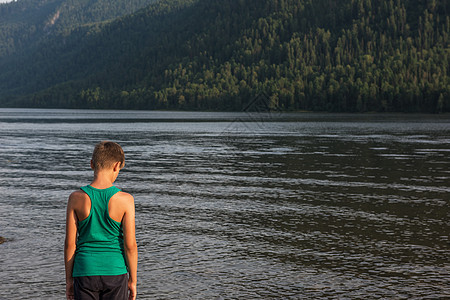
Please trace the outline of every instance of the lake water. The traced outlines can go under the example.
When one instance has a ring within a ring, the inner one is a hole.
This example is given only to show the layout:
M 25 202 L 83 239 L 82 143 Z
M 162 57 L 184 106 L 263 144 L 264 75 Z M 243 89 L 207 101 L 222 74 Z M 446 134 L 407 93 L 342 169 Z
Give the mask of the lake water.
M 450 115 L 407 115 L 297 114 L 156 112 L 0 109 L 0 235 L 8 240 L 0 246 L 0 299 L 63 299 L 65 293 L 63 254 L 65 207 L 69 193 L 90 181 L 89 159 L 95 143 L 107 139 L 119 142 L 126 152 L 126 164 L 115 185 L 135 196 L 139 258 L 138 299 L 337 299 L 367 298 L 434 299 L 450 297 L 450 196 Z

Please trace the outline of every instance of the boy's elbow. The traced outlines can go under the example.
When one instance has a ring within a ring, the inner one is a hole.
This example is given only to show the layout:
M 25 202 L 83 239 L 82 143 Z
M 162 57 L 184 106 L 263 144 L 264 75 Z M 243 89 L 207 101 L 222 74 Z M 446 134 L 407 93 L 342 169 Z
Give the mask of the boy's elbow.
M 64 244 L 64 249 L 67 251 L 72 250 L 76 248 L 76 244 L 72 242 L 69 242 L 66 238 Z
M 69 261 L 69 260 L 73 259 L 74 253 L 75 255 L 76 247 L 76 243 L 72 243 L 68 241 L 67 242 L 67 238 L 64 243 L 64 253 L 65 261 Z
M 133 242 L 128 242 L 124 243 L 124 245 L 126 252 L 131 253 L 137 252 L 137 245 L 136 241 L 131 241 Z

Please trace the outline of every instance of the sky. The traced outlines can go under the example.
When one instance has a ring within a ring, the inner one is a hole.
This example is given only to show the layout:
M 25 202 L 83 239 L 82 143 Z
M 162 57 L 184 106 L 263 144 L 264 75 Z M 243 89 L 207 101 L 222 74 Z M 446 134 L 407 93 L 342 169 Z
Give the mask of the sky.
M 0 0 L 0 3 L 5 3 L 10 2 L 13 0 Z

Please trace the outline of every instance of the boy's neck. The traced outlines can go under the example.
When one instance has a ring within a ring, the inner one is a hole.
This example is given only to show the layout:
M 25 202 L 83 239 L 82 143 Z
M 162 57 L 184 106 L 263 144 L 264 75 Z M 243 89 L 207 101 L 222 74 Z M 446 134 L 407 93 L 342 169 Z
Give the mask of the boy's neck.
M 94 178 L 91 183 L 90 185 L 95 188 L 100 189 L 105 189 L 110 187 L 113 186 L 114 180 L 115 182 L 116 177 L 113 171 L 108 171 L 103 170 L 99 171 L 94 172 Z

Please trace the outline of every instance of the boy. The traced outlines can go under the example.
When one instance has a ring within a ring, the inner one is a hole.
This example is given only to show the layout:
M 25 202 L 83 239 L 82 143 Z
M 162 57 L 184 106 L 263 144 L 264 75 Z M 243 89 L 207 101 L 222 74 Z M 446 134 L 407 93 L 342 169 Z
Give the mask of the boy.
M 119 144 L 113 142 L 105 141 L 96 145 L 91 162 L 91 167 L 94 171 L 94 177 L 90 185 L 83 187 L 70 195 L 67 206 L 65 247 L 64 251 L 66 275 L 66 299 L 127 299 L 127 291 L 129 291 L 128 299 L 136 299 L 137 267 L 137 246 L 135 236 L 135 214 L 134 199 L 130 194 L 122 192 L 117 188 L 113 184 L 125 162 L 124 153 Z

